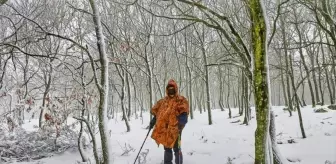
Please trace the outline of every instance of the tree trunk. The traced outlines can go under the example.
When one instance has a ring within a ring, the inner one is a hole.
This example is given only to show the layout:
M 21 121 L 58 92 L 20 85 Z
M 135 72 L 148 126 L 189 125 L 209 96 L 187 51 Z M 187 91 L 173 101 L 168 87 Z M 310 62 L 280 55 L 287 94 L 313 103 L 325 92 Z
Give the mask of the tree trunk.
M 83 95 L 81 100 L 82 102 L 82 109 L 80 114 L 80 118 L 83 118 L 84 120 L 85 112 L 87 109 L 87 103 L 88 97 L 87 99 L 86 83 L 84 79 L 84 67 L 82 67 L 81 72 L 81 84 L 83 91 Z M 82 159 L 82 162 L 87 162 L 88 160 L 87 156 L 84 151 L 83 148 L 82 137 L 84 126 L 83 121 L 80 121 L 80 129 L 78 139 L 78 149 Z M 82 63 L 84 60 L 84 55 L 82 52 Z M 97 160 L 96 162 L 98 162 Z
M 288 46 L 287 42 L 286 33 L 285 25 L 283 16 L 281 14 L 280 17 L 281 27 L 282 39 L 284 48 L 286 68 L 286 82 L 287 86 L 288 102 L 288 110 L 291 118 L 293 109 L 293 103 L 291 97 L 291 92 L 290 77 L 289 79 L 291 72 L 290 74 L 289 66 L 288 55 L 288 51 L 287 46 Z
M 329 99 L 331 103 L 332 104 L 334 103 L 332 103 L 333 101 L 333 95 L 331 87 L 330 80 L 328 72 L 328 69 L 326 68 L 325 67 L 324 71 L 326 79 L 327 86 L 329 94 Z M 325 55 L 323 45 L 321 45 L 322 50 L 321 48 L 322 53 L 323 65 L 327 64 L 326 63 L 325 59 Z
M 253 54 L 253 64 L 254 68 L 253 71 L 254 93 L 256 109 L 256 113 L 257 127 L 255 133 L 255 164 L 273 164 L 272 149 L 270 141 L 269 126 L 270 107 L 271 103 L 270 102 L 271 98 L 270 93 L 270 88 L 268 64 L 267 49 L 267 33 L 265 13 L 264 4 L 263 0 L 250 0 L 248 1 L 250 12 L 250 16 L 252 21 L 251 25 Z
M 174 52 L 176 59 L 179 75 L 179 79 L 177 81 L 178 85 L 181 86 L 182 86 L 182 72 L 179 56 L 177 50 L 178 50 L 177 41 L 177 35 L 174 35 Z M 176 26 L 174 22 L 173 29 L 174 32 L 176 30 Z M 179 94 L 181 91 L 181 87 L 179 87 Z
M 278 97 L 277 106 L 281 106 L 282 105 L 281 98 L 281 86 L 282 85 L 278 84 L 278 89 L 276 97 Z M 281 74 L 281 76 L 282 76 L 282 75 Z
M 202 100 L 201 95 L 200 95 L 196 98 L 197 100 L 198 107 L 199 109 L 201 115 L 203 111 L 202 108 L 203 110 L 202 105 Z M 201 92 L 199 94 L 203 94 Z
M 230 87 L 230 82 L 229 78 L 230 80 L 230 74 L 231 70 L 229 67 L 227 70 L 227 96 L 226 101 L 227 107 L 229 111 L 228 116 L 229 114 L 229 118 L 232 118 L 232 114 L 230 106 L 230 91 L 231 85 Z
M 303 81 L 302 86 L 302 90 L 301 99 L 303 103 L 303 106 L 306 106 L 305 97 L 305 84 Z M 302 68 L 301 64 L 302 66 L 302 63 L 300 63 L 300 74 L 302 81 L 304 77 L 303 75 Z
M 189 90 L 189 96 L 190 112 L 190 118 L 192 119 L 194 118 L 193 109 L 194 111 L 193 104 L 193 96 L 192 81 L 192 73 L 190 68 L 187 64 L 188 73 L 189 77 L 189 86 L 188 84 Z
M 149 100 L 148 109 L 150 110 L 152 108 L 153 104 L 153 73 L 152 67 L 150 61 L 149 55 L 148 53 L 147 46 L 149 45 L 150 41 L 150 34 L 152 30 L 152 23 L 150 29 L 149 34 L 147 34 L 147 38 L 144 50 L 145 59 L 147 72 L 148 74 L 148 79 L 149 95 Z M 149 114 L 150 114 L 150 118 L 149 122 L 153 117 L 153 116 L 150 111 Z
M 311 83 L 310 72 L 306 63 L 305 58 L 303 53 L 302 42 L 302 38 L 300 30 L 298 26 L 298 23 L 295 23 L 295 28 L 298 34 L 299 44 L 299 52 L 300 56 L 304 69 L 306 72 L 307 80 L 310 92 L 312 104 L 313 107 L 317 106 L 316 105 L 314 93 L 314 91 Z M 294 16 L 297 22 L 297 15 L 294 9 Z
M 123 119 L 125 123 L 126 128 L 126 132 L 130 132 L 131 130 L 129 123 L 129 119 L 128 119 L 125 107 L 125 78 L 124 80 L 125 72 L 124 75 L 122 78 L 122 84 L 121 99 L 121 105 L 123 117 Z M 123 70 L 122 72 L 124 72 Z
M 319 93 L 320 93 L 319 90 L 316 74 L 315 63 L 314 57 L 318 58 L 318 57 L 318 55 L 314 56 L 313 54 L 318 54 L 317 53 L 317 51 L 313 51 L 313 52 L 314 53 L 310 55 L 311 62 L 312 72 L 311 72 L 314 84 L 315 93 L 316 101 L 316 105 L 321 105 L 321 101 Z M 319 64 L 317 63 L 318 66 L 318 69 L 317 70 L 321 69 L 319 68 Z M 323 95 L 320 96 L 323 97 Z M 318 59 L 317 60 L 318 63 Z
M 204 42 L 205 41 L 205 37 L 204 26 L 201 27 L 203 27 L 201 35 L 196 29 L 196 32 L 201 43 L 201 47 L 203 60 L 203 65 L 205 73 L 205 78 L 206 96 L 206 107 L 208 115 L 208 124 L 211 125 L 212 125 L 212 121 L 211 106 L 210 90 L 209 81 L 209 73 L 207 65 L 207 59 L 205 47 Z
M 295 104 L 298 111 L 299 121 L 301 132 L 303 138 L 306 138 L 305 132 L 304 128 L 303 123 L 301 112 L 299 100 L 299 98 L 297 94 L 297 90 L 294 83 L 295 79 L 294 78 L 293 71 L 293 67 L 292 62 L 293 64 L 292 57 L 288 58 L 290 59 L 291 77 L 291 79 L 294 92 L 294 98 L 296 102 Z
M 243 85 L 244 105 L 243 107 L 245 112 L 244 121 L 243 123 L 247 125 L 248 125 L 251 117 L 251 113 L 249 105 L 249 98 L 248 87 L 249 89 L 247 77 L 243 74 L 243 78 L 242 76 L 243 81 Z
M 88 160 L 88 159 L 83 149 L 82 137 L 84 125 L 83 126 L 83 121 L 80 121 L 80 129 L 78 139 L 78 149 L 82 159 L 82 162 L 87 162 Z M 85 108 L 85 106 L 83 106 L 83 109 L 81 111 L 81 118 L 84 118 Z M 83 97 L 82 101 L 83 105 L 86 103 Z
M 243 102 L 242 96 L 239 95 L 243 95 L 243 90 L 241 86 L 242 86 L 242 81 L 241 76 L 238 76 L 238 82 L 237 86 L 238 88 L 238 92 L 237 96 L 238 104 L 237 103 L 239 110 L 239 115 L 242 116 L 243 114 L 243 110 L 244 112 L 242 104 Z M 237 71 L 240 73 L 240 70 Z
M 43 120 L 44 111 L 46 107 L 46 101 L 51 85 L 52 76 L 53 70 L 53 66 L 52 68 L 51 63 L 49 63 L 50 67 L 50 72 L 48 72 L 48 77 L 47 77 L 48 79 L 45 85 L 46 85 L 46 86 L 43 96 L 42 104 L 42 108 L 40 113 L 39 122 L 39 128 L 42 128 Z M 49 97 L 49 100 L 47 101 L 49 101 L 51 97 Z
M 137 96 L 137 89 L 136 84 L 134 80 L 130 74 L 130 77 L 133 85 L 133 89 L 134 95 L 133 100 L 134 110 L 135 118 L 138 119 L 138 114 L 137 111 L 138 113 L 137 109 L 138 110 L 137 106 L 138 108 L 137 101 L 139 100 Z
M 223 90 L 223 86 L 222 73 L 223 75 L 222 70 L 222 69 L 219 65 L 218 67 L 218 74 L 219 86 L 219 90 L 218 95 L 219 93 L 219 99 L 218 104 L 220 107 L 222 112 L 223 110 L 224 112 L 224 106 L 223 102 L 224 102 L 223 96 L 224 92 Z
M 272 145 L 273 155 L 273 160 L 274 164 L 283 164 L 288 163 L 285 161 L 287 160 L 283 158 L 278 148 L 276 140 L 276 132 L 275 119 L 273 111 L 271 111 L 270 118 L 270 133 Z
M 125 74 L 126 78 L 127 94 L 128 102 L 127 115 L 127 119 L 130 120 L 131 115 L 132 111 L 131 106 L 132 108 L 131 103 L 131 89 L 130 85 L 129 78 L 130 75 L 127 73 Z
M 93 15 L 93 22 L 94 22 L 97 41 L 97 45 L 99 54 L 100 70 L 100 83 L 96 78 L 96 84 L 99 91 L 98 119 L 99 119 L 98 125 L 100 133 L 101 141 L 102 155 L 102 159 L 101 163 L 105 164 L 109 164 L 110 163 L 110 159 L 109 157 L 110 153 L 109 146 L 109 139 L 107 135 L 107 121 L 106 119 L 107 109 L 108 87 L 109 89 L 108 82 L 108 64 L 107 55 L 105 51 L 105 43 L 104 39 L 102 26 L 97 4 L 96 4 L 95 0 L 89 0 Z M 94 66 L 92 59 L 91 59 L 91 65 Z M 94 68 L 93 71 L 97 71 Z
M 316 62 L 318 69 L 318 84 L 315 85 L 318 85 L 319 89 L 318 87 L 320 93 L 321 99 L 320 105 L 324 105 L 325 101 L 324 99 L 324 95 L 323 91 L 322 86 L 325 86 L 322 81 L 322 71 L 321 66 L 319 60 L 319 56 L 316 56 Z M 320 47 L 322 51 L 323 46 L 322 48 L 322 45 Z M 314 58 L 314 56 L 312 53 L 312 58 Z M 319 52 L 319 48 L 318 51 L 316 52 Z
M 333 87 L 332 88 L 332 93 L 331 104 L 335 104 L 336 98 L 336 86 L 335 88 L 336 84 L 336 61 L 335 63 L 336 57 L 336 45 L 334 46 L 335 50 L 334 48 L 333 50 L 331 46 L 329 46 L 331 54 L 330 58 L 331 58 L 332 63 L 331 70 L 331 75 L 332 75 L 330 79 L 331 86 L 335 86 Z
M 128 132 L 130 132 L 131 128 L 130 130 L 129 120 L 127 116 L 127 112 L 125 108 L 125 84 L 127 73 L 125 73 L 126 71 L 122 68 L 118 68 L 117 64 L 115 64 L 115 66 L 117 70 L 119 76 L 121 80 L 121 93 L 119 94 L 121 103 L 122 115 L 122 119 L 125 123 L 127 133 Z
M 335 87 L 332 87 L 333 91 L 333 98 L 331 102 L 331 104 L 335 104 L 336 98 L 336 86 L 335 88 L 336 84 L 336 67 L 335 69 L 336 65 L 335 59 L 332 59 L 332 66 L 333 64 L 332 69 L 332 71 L 334 75 L 332 76 L 333 78 L 331 79 L 333 79 L 331 84 L 333 84 L 331 85 Z M 335 56 L 334 58 L 336 58 Z
M 189 65 L 188 58 L 188 50 L 189 50 L 187 38 L 187 32 L 185 32 L 184 35 L 185 46 L 185 50 L 186 58 L 185 57 L 186 63 L 186 70 L 188 82 L 187 85 L 188 88 L 189 102 L 190 105 L 189 106 L 190 110 L 189 108 L 190 114 L 190 119 L 193 119 L 194 118 L 193 109 L 194 111 L 193 104 L 193 97 L 192 80 L 192 74 L 191 69 Z

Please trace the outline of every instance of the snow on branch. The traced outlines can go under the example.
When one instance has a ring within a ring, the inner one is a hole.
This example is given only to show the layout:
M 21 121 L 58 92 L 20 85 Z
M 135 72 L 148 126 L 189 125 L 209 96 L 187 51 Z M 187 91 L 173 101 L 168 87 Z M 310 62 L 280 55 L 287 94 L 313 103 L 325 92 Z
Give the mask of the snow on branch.
M 30 132 L 26 131 L 22 128 L 15 128 L 13 132 L 9 132 L 5 125 L 0 124 L 0 150 L 1 154 L 0 161 L 11 162 L 17 161 L 20 162 L 25 161 L 36 160 L 52 156 L 53 155 L 62 153 L 69 149 L 77 147 L 77 137 L 75 132 L 67 126 L 63 127 L 62 132 L 59 137 L 56 138 L 54 135 L 50 135 L 51 131 L 45 130 L 41 130 Z

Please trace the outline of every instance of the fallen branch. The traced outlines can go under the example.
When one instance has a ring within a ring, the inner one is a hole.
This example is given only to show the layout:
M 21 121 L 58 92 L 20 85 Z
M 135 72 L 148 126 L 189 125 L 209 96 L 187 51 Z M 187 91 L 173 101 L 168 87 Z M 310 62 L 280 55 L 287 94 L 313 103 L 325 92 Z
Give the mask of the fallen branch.
M 333 117 L 328 117 L 326 118 L 322 119 L 325 120 L 332 118 Z
M 74 132 L 70 129 L 66 129 L 67 133 L 62 133 L 59 137 L 56 145 L 55 141 L 55 137 L 49 135 L 55 132 L 48 130 L 43 130 L 31 132 L 28 132 L 23 129 L 17 128 L 10 135 L 5 129 L 0 129 L 0 163 L 4 161 L 7 162 L 22 162 L 26 161 L 37 160 L 51 156 L 54 154 L 58 154 L 62 153 L 71 148 L 76 147 L 75 141 L 75 137 Z M 66 130 L 62 128 L 62 132 Z
M 240 121 L 241 120 L 238 120 L 230 122 L 231 123 L 239 123 Z
M 293 158 L 291 159 L 292 158 L 288 158 L 286 159 L 290 162 L 295 162 L 293 163 L 300 162 L 302 162 L 300 161 L 302 160 Z

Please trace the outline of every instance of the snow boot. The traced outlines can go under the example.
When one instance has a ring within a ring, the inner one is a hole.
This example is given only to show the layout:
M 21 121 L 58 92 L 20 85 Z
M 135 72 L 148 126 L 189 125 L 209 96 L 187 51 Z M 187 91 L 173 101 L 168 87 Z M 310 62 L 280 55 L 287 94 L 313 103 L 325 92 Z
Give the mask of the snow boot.
M 172 161 L 173 158 L 172 149 L 168 148 L 164 148 L 165 152 L 164 150 L 164 164 L 173 164 Z

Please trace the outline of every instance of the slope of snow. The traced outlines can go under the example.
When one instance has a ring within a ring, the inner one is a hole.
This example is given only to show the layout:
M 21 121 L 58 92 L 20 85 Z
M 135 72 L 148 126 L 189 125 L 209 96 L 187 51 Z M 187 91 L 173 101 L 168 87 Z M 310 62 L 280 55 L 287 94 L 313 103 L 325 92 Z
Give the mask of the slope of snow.
M 189 121 L 182 134 L 182 148 L 185 164 L 202 164 L 206 163 L 217 164 L 226 164 L 229 157 L 234 164 L 254 164 L 254 132 L 256 127 L 256 123 L 254 118 L 250 121 L 250 125 L 241 125 L 243 117 L 228 119 L 227 111 L 213 110 L 213 125 L 209 126 L 206 113 L 201 114 L 195 113 L 195 119 Z M 336 163 L 336 111 L 330 111 L 327 113 L 314 113 L 311 107 L 302 108 L 303 120 L 307 138 L 302 140 L 297 113 L 296 111 L 290 118 L 288 112 L 282 111 L 283 107 L 273 107 L 276 117 L 277 141 L 284 143 L 279 145 L 280 151 L 285 158 L 298 161 L 295 163 L 308 164 L 324 164 L 326 160 Z M 149 116 L 146 114 L 143 125 L 140 120 L 133 120 L 130 122 L 132 131 L 128 133 L 125 132 L 125 124 L 120 120 L 111 120 L 108 127 L 111 131 L 110 145 L 112 150 L 111 155 L 111 163 L 116 164 L 132 164 L 148 131 L 144 129 L 148 124 Z M 154 141 L 149 136 L 143 148 L 142 152 L 148 152 L 145 164 L 160 164 L 163 159 L 163 155 L 164 151 L 162 145 L 158 147 Z M 63 155 L 40 160 L 39 163 L 54 164 L 62 163 L 63 164 L 74 164 L 81 159 L 79 154 L 76 150 L 75 152 L 68 152 Z M 25 125 L 26 128 L 32 130 L 34 121 Z M 127 148 L 132 151 L 123 155 L 125 144 Z M 230 123 L 239 119 L 242 120 L 238 123 Z M 297 143 L 287 144 L 292 139 Z M 239 112 L 235 109 L 234 114 Z M 29 162 L 23 162 L 19 164 L 24 164 Z M 255 115 L 253 109 L 252 116 Z M 90 149 L 88 154 L 92 154 Z M 28 163 L 38 163 L 36 161 Z M 100 143 L 97 137 L 98 145 Z

